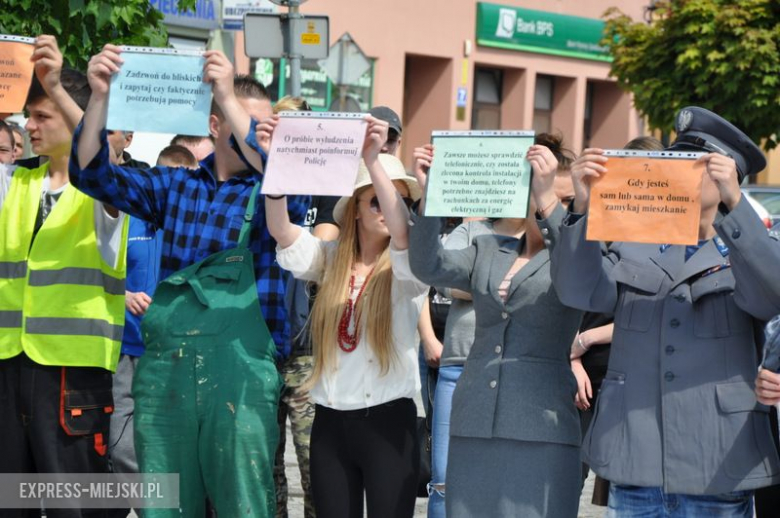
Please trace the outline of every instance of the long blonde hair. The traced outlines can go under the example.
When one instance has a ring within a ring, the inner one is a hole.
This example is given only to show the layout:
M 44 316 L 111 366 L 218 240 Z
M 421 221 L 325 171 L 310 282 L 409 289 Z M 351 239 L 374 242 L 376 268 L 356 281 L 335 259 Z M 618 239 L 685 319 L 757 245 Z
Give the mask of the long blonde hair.
M 311 312 L 311 334 L 315 361 L 313 373 L 306 386 L 312 387 L 326 371 L 335 368 L 339 324 L 349 296 L 349 281 L 352 274 L 352 268 L 360 253 L 357 226 L 357 198 L 369 188 L 365 187 L 356 191 L 346 205 L 341 231 L 335 255 L 328 263 Z M 354 319 L 361 334 L 365 332 L 368 343 L 379 360 L 380 373 L 387 374 L 394 356 L 392 325 L 392 274 L 388 243 L 378 260 L 361 298 L 355 310 Z

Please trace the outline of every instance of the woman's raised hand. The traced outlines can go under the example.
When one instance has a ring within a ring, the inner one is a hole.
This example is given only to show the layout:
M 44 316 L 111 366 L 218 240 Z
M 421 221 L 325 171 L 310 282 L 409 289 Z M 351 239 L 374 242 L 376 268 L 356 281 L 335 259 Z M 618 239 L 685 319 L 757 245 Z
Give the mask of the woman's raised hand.
M 608 171 L 604 165 L 608 159 L 604 154 L 604 150 L 597 148 L 588 148 L 573 162 L 571 170 L 575 194 L 575 198 L 573 210 L 577 213 L 583 214 L 587 211 L 589 203 L 591 181 L 600 177 Z

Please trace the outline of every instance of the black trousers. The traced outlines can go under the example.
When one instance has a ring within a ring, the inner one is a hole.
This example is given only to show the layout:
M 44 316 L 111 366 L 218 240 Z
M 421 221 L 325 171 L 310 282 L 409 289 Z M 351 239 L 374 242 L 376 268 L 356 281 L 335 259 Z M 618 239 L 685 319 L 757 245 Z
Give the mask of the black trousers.
M 416 433 L 416 405 L 411 399 L 403 398 L 380 405 L 353 411 L 339 411 L 316 405 L 311 438 L 311 458 L 310 463 L 314 509 L 318 518 L 363 518 L 364 490 L 369 518 L 412 518 L 415 506 L 419 466 L 419 450 Z
M 755 512 L 757 518 L 776 518 L 780 507 L 780 485 L 774 485 L 756 490 L 755 497 Z M 780 453 L 780 442 L 778 439 L 778 416 L 775 407 L 770 407 L 770 420 L 773 437 L 776 448 Z
M 0 362 L 0 473 L 109 473 L 106 451 L 109 441 L 109 423 L 113 406 L 111 373 L 105 369 L 82 367 L 54 367 L 37 364 L 23 353 L 15 357 Z M 47 518 L 65 518 L 127 516 L 127 511 L 96 509 L 46 509 Z M 0 508 L 0 518 L 41 516 L 40 509 L 14 510 Z

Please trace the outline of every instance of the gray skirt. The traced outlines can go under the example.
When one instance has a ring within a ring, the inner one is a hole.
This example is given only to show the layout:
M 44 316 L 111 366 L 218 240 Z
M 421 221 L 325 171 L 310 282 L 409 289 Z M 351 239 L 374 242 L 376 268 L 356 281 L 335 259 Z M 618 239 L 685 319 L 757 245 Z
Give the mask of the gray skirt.
M 559 444 L 498 439 L 465 438 L 452 436 L 450 440 L 446 478 L 446 513 L 449 518 L 576 518 L 581 490 L 581 464 L 579 447 Z

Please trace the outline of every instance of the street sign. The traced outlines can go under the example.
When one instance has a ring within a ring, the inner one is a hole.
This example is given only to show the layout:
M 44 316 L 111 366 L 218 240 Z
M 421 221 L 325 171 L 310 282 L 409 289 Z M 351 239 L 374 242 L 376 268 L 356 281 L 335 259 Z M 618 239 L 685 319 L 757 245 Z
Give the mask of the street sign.
M 261 13 L 256 13 L 250 12 L 245 14 L 244 18 L 245 44 L 245 52 L 248 57 L 253 58 L 281 58 L 285 55 L 284 37 L 282 29 L 282 25 L 281 16 L 277 14 Z
M 465 107 L 467 102 L 467 87 L 458 87 L 457 91 L 456 106 L 459 107 Z
M 269 0 L 222 0 L 222 24 L 224 29 L 229 30 L 244 30 L 243 24 L 244 15 L 249 12 L 272 13 L 276 13 L 278 8 Z
M 306 59 L 320 59 L 328 57 L 329 27 L 329 20 L 327 16 L 317 15 L 303 16 L 298 8 L 307 0 L 271 0 L 274 4 L 288 6 L 287 14 L 275 15 L 275 19 L 271 19 L 260 13 L 246 13 L 244 21 L 245 33 L 245 52 L 248 57 L 267 58 L 285 57 L 290 59 L 290 89 L 293 96 L 301 96 L 301 60 Z
M 370 59 L 366 56 L 348 33 L 345 33 L 330 49 L 330 54 L 328 58 L 320 61 L 319 65 L 328 75 L 333 82 L 338 85 L 351 85 L 356 83 L 360 78 L 364 74 L 371 69 L 372 63 Z
M 219 28 L 219 10 L 220 8 L 218 0 L 205 0 L 197 2 L 196 7 L 191 11 L 183 12 L 179 10 L 178 0 L 150 0 L 150 6 L 161 12 L 164 16 L 164 21 L 166 25 L 178 26 L 198 29 L 215 30 Z
M 291 34 L 290 41 L 291 45 L 287 52 L 291 55 L 298 55 L 303 59 L 320 59 L 327 58 L 329 53 L 329 20 L 328 16 L 318 15 L 308 15 L 297 18 L 289 18 L 287 27 Z
M 329 20 L 327 16 L 314 15 L 297 18 L 290 18 L 286 15 L 254 12 L 247 12 L 244 17 L 245 43 L 245 54 L 251 58 L 277 58 L 293 55 L 297 55 L 304 59 L 320 59 L 328 56 L 329 26 Z M 284 45 L 290 35 L 289 45 Z

